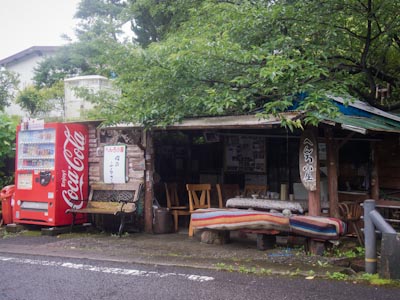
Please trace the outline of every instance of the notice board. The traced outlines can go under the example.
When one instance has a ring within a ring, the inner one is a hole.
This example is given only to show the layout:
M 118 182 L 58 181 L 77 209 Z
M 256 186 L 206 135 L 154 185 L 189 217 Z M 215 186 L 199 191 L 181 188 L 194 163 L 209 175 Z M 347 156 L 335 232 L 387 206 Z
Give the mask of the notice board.
M 225 169 L 228 173 L 229 171 L 236 172 L 247 172 L 264 173 L 266 170 L 266 146 L 265 137 L 243 136 L 238 136 L 226 136 L 224 140 L 225 140 Z
M 104 162 L 103 167 L 104 183 L 126 183 L 126 145 L 109 145 L 104 147 Z

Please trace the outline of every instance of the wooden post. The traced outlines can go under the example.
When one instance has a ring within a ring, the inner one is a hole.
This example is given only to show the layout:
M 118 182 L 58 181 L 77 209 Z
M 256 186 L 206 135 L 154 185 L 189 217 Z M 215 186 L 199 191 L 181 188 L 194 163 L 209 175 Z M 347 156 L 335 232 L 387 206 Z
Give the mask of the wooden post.
M 329 215 L 332 217 L 339 218 L 338 199 L 338 175 L 337 148 L 333 139 L 333 131 L 330 127 L 325 130 L 327 154 L 328 181 L 329 210 Z
M 320 194 L 320 187 L 318 186 L 316 191 L 309 191 L 308 195 L 309 199 L 308 204 L 309 202 L 309 209 L 308 214 L 311 216 L 320 216 L 321 214 Z M 318 177 L 317 182 L 318 184 L 320 181 Z
M 371 142 L 371 151 L 372 163 L 371 184 L 371 198 L 375 200 L 379 200 L 379 165 L 378 156 L 377 149 L 378 151 L 377 143 L 375 142 Z
M 154 188 L 153 176 L 154 172 L 154 152 L 153 137 L 151 131 L 146 131 L 145 134 L 146 139 L 145 162 L 145 190 L 144 213 L 144 229 L 146 233 L 152 233 L 153 229 L 153 210 Z
M 316 240 L 312 239 L 308 239 L 308 243 L 307 248 L 308 246 L 308 251 L 306 252 L 309 252 L 314 255 L 323 255 L 326 249 L 324 241 Z
M 273 249 L 276 244 L 276 235 L 269 235 L 258 233 L 256 237 L 257 244 L 257 248 L 258 250 L 262 250 Z

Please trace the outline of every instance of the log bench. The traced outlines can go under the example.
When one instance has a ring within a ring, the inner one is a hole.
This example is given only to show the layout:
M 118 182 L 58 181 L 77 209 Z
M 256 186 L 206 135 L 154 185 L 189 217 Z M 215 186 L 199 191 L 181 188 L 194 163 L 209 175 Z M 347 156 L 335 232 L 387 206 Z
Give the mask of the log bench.
M 141 193 L 142 186 L 142 182 L 131 182 L 133 183 L 117 184 L 93 183 L 90 187 L 90 192 L 86 207 L 80 208 L 71 208 L 65 211 L 67 213 L 71 213 L 73 216 L 72 226 L 74 226 L 77 214 L 90 214 L 109 215 L 120 216 L 120 224 L 118 233 L 120 237 L 124 228 L 126 216 L 132 214 L 136 211 L 136 203 L 138 200 Z
M 245 233 L 256 234 L 256 246 L 258 250 L 263 250 L 274 249 L 276 242 L 276 236 L 280 234 L 280 231 L 272 230 L 248 230 L 244 229 L 239 231 Z M 230 243 L 230 230 L 217 230 L 201 229 L 200 239 L 202 243 L 223 245 L 224 244 Z

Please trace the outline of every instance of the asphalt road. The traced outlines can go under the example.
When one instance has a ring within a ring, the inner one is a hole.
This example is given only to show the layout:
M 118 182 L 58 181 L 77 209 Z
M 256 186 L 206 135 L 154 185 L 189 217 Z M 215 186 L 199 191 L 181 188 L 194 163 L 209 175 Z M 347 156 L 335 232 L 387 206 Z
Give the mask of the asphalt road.
M 400 299 L 400 289 L 376 287 L 330 280 L 310 280 L 292 277 L 258 276 L 236 273 L 198 269 L 117 263 L 100 261 L 37 256 L 21 256 L 0 253 L 0 300 L 37 300 L 55 299 L 59 300 L 102 299 L 152 299 L 252 299 L 336 299 L 361 299 L 365 300 L 372 299 Z

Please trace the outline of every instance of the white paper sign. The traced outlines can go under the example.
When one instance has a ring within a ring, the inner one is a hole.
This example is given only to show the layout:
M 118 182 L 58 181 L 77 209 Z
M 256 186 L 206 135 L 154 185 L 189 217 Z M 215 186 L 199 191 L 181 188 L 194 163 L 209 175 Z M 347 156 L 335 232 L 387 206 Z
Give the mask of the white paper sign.
M 32 173 L 19 173 L 17 179 L 17 188 L 23 190 L 32 190 L 33 177 Z
M 126 173 L 126 163 L 125 165 L 126 157 L 126 145 L 111 145 L 109 146 L 104 146 L 104 166 L 103 170 L 104 172 L 104 183 L 125 183 Z

